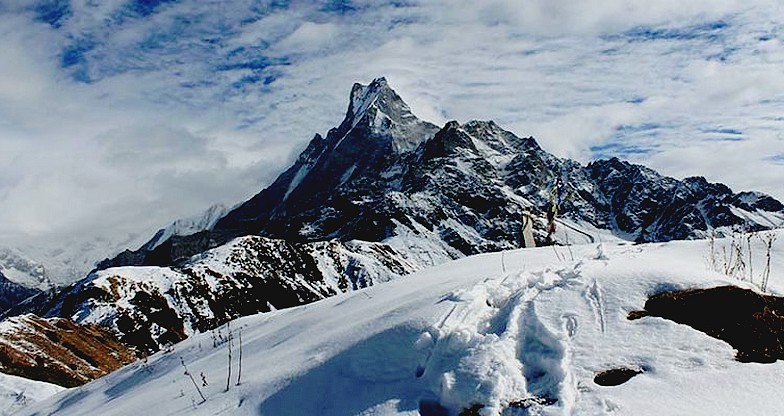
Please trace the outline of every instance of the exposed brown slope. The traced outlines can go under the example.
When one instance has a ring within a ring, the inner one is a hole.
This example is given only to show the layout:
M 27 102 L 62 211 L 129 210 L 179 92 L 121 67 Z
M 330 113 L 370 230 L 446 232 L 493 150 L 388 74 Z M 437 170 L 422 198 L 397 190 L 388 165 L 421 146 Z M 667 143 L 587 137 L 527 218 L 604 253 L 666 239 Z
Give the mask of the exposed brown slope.
M 9 374 L 70 387 L 78 386 L 102 376 L 136 359 L 132 351 L 118 341 L 110 331 L 96 325 L 80 325 L 64 318 L 41 318 L 35 315 L 29 314 L 7 319 L 0 324 L 0 371 Z

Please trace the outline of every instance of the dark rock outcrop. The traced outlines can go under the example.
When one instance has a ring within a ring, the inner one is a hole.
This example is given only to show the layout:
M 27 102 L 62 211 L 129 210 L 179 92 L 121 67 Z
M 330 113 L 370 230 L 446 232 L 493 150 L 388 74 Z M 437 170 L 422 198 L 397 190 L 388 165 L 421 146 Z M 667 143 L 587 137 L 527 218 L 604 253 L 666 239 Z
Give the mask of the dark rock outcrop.
M 646 301 L 644 311 L 631 314 L 629 319 L 638 319 L 645 316 L 653 316 L 665 318 L 691 327 L 728 343 L 737 350 L 736 359 L 743 362 L 770 363 L 784 358 L 784 298 L 770 295 L 765 295 L 734 286 L 723 286 L 706 289 L 693 289 L 660 293 L 652 296 Z
M 28 298 L 41 292 L 39 290 L 28 288 L 8 280 L 1 272 L 0 275 L 0 314 Z

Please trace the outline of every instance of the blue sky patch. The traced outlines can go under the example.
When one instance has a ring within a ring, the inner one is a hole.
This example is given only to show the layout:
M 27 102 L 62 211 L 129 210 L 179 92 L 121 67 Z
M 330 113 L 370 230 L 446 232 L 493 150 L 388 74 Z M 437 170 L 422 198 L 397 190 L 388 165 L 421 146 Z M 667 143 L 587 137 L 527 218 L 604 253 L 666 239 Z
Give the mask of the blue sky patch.
M 742 131 L 732 128 L 717 128 L 713 129 L 704 129 L 700 131 L 709 135 L 705 140 L 710 141 L 738 142 L 746 140 Z
M 61 27 L 64 20 L 71 16 L 72 12 L 69 1 L 67 0 L 45 0 L 35 5 L 33 9 L 36 16 L 36 20 L 46 23 L 55 28 Z
M 642 123 L 640 124 L 627 124 L 619 125 L 616 129 L 616 135 L 621 135 L 625 134 L 656 130 L 662 127 L 662 125 L 657 123 Z
M 717 133 L 731 135 L 741 135 L 744 133 L 741 131 L 736 129 L 730 128 L 717 128 L 719 129 L 714 129 L 704 130 L 705 132 L 710 133 Z
M 279 10 L 284 10 L 289 8 L 290 4 L 289 0 L 274 0 L 272 1 L 256 0 L 256 2 L 250 6 L 250 14 L 240 21 L 241 25 L 245 25 L 259 21 L 264 17 Z
M 261 53 L 266 49 L 266 45 L 258 47 L 243 47 L 237 48 L 229 52 L 222 62 L 215 67 L 218 71 L 224 71 L 243 69 L 256 71 L 260 71 L 272 66 L 289 65 L 290 63 L 289 59 L 285 57 L 276 57 L 274 58 L 265 56 Z
M 739 49 L 734 47 L 728 47 L 717 53 L 708 56 L 706 59 L 710 61 L 712 60 L 714 61 L 725 62 L 729 60 Z
M 607 48 L 600 51 L 601 55 L 612 56 L 616 55 L 620 52 L 619 48 L 618 48 L 612 47 L 614 48 Z
M 652 154 L 655 150 L 654 147 L 634 144 L 627 144 L 619 142 L 610 142 L 599 145 L 591 146 L 590 149 L 594 158 L 602 159 L 606 158 L 617 157 L 625 159 L 632 155 L 636 156 Z
M 357 10 L 357 8 L 352 1 L 348 0 L 330 0 L 322 7 L 321 11 L 342 14 L 348 14 Z
M 60 55 L 60 68 L 71 70 L 70 74 L 73 79 L 79 82 L 88 83 L 92 81 L 89 75 L 88 64 L 85 54 L 94 49 L 96 45 L 92 39 L 88 38 L 76 39 L 70 44 L 64 47 Z
M 664 41 L 675 41 L 706 40 L 713 41 L 718 39 L 721 35 L 721 31 L 730 26 L 724 19 L 712 22 L 708 22 L 703 24 L 672 28 L 668 27 L 638 26 L 626 31 L 619 35 L 612 35 L 604 38 L 608 40 L 625 40 L 629 42 Z
M 784 165 L 784 153 L 781 153 L 768 157 L 767 160 L 772 162 L 776 164 L 779 164 Z
M 129 11 L 140 16 L 144 17 L 148 16 L 152 14 L 161 6 L 168 3 L 175 3 L 180 0 L 134 0 L 127 6 Z
M 659 130 L 664 126 L 658 123 L 641 123 L 639 124 L 626 124 L 616 127 L 615 132 L 607 141 L 601 144 L 589 147 L 594 158 L 603 158 L 618 157 L 624 159 L 633 156 L 647 155 L 654 153 L 657 149 L 657 145 L 648 143 L 640 138 L 647 138 L 659 136 Z

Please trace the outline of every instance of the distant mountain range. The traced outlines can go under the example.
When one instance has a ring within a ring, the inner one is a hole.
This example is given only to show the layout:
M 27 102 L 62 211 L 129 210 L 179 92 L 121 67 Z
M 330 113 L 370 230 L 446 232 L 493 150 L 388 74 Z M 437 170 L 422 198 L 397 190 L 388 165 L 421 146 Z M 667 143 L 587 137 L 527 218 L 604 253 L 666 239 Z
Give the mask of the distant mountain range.
M 14 282 L 6 278 L 0 271 L 0 311 L 5 311 L 35 294 L 40 293 L 39 291 Z
M 594 161 L 585 167 L 572 160 L 558 158 L 542 149 L 532 137 L 520 138 L 490 121 L 450 122 L 441 128 L 417 118 L 382 77 L 365 86 L 354 85 L 345 120 L 324 137 L 317 134 L 294 164 L 269 187 L 221 217 L 211 226 L 191 235 L 175 234 L 102 263 L 100 268 L 130 265 L 170 265 L 242 235 L 258 235 L 291 241 L 357 240 L 383 242 L 409 252 L 411 244 L 424 247 L 434 261 L 521 246 L 521 213 L 528 210 L 542 219 L 556 183 L 560 183 L 559 207 L 561 220 L 569 225 L 557 237 L 562 244 L 570 237 L 578 242 L 602 229 L 628 241 L 649 242 L 703 237 L 712 229 L 725 234 L 734 227 L 753 231 L 784 225 L 784 206 L 772 197 L 754 192 L 734 193 L 723 184 L 711 184 L 699 176 L 678 180 L 660 175 L 651 169 L 616 159 Z M 544 220 L 535 224 L 535 238 L 543 243 L 546 233 Z
M 622 239 L 643 242 L 701 238 L 713 231 L 725 235 L 735 229 L 760 230 L 784 226 L 784 205 L 771 197 L 757 192 L 734 193 L 728 187 L 697 177 L 678 180 L 661 175 L 648 168 L 612 158 L 584 165 L 543 151 L 533 137 L 521 138 L 490 121 L 448 122 L 443 128 L 418 119 L 383 77 L 367 85 L 354 84 L 345 119 L 323 137 L 317 134 L 293 165 L 257 195 L 231 210 L 216 207 L 196 219 L 178 222 L 161 231 L 140 248 L 103 261 L 91 275 L 53 294 L 40 293 L 6 312 L 7 316 L 29 312 L 48 317 L 60 317 L 110 328 L 122 342 L 142 353 L 152 352 L 197 332 L 207 331 L 236 317 L 307 303 L 339 293 L 364 287 L 464 256 L 521 247 L 523 212 L 535 215 L 534 238 L 540 244 L 545 243 L 548 231 L 544 213 L 551 202 L 558 202 L 559 214 L 555 245 Z

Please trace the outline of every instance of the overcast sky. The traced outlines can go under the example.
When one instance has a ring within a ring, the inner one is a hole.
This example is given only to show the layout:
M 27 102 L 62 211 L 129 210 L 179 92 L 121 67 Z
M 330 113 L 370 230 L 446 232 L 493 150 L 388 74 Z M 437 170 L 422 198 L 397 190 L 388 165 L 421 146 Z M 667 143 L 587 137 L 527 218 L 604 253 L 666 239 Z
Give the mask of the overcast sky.
M 450 120 L 490 119 L 521 136 L 534 135 L 547 151 L 585 163 L 597 158 L 616 156 L 646 165 L 675 178 L 698 175 L 728 184 L 734 190 L 760 190 L 784 200 L 784 10 L 778 1 L 723 0 L 657 1 L 587 0 L 298 1 L 226 0 L 141 1 L 137 0 L 15 0 L 0 5 L 0 245 L 70 245 L 99 238 L 109 246 L 126 242 L 130 234 L 140 238 L 177 218 L 195 214 L 216 203 L 232 205 L 255 194 L 277 176 L 317 132 L 323 134 L 342 120 L 352 84 L 384 76 L 421 118 L 440 124 Z

